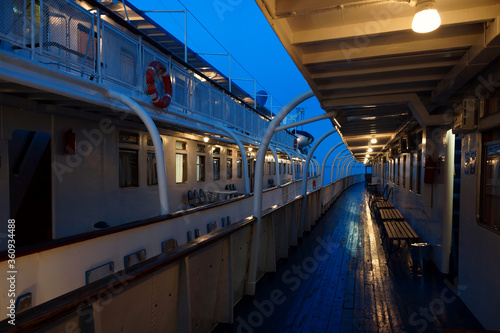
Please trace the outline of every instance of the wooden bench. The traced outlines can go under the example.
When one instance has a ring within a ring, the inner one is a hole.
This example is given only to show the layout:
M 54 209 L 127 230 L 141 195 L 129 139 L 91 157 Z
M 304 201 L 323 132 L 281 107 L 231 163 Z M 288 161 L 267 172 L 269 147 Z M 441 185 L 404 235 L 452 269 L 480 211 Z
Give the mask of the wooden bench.
M 386 221 L 391 221 L 389 220 L 398 221 L 403 221 L 404 217 L 397 208 L 383 208 L 378 210 L 378 220 L 380 224 Z
M 401 246 L 401 242 L 404 241 L 408 244 L 418 241 L 419 237 L 417 234 L 406 221 L 387 221 L 383 222 L 384 230 L 382 237 L 382 245 L 387 235 L 390 243 L 389 254 L 389 260 L 391 255 L 397 251 Z M 393 241 L 397 241 L 398 244 L 395 250 L 392 250 L 393 245 Z
M 394 208 L 393 204 L 389 201 L 374 201 L 371 206 L 371 208 L 375 213 L 379 211 L 381 209 L 385 209 Z

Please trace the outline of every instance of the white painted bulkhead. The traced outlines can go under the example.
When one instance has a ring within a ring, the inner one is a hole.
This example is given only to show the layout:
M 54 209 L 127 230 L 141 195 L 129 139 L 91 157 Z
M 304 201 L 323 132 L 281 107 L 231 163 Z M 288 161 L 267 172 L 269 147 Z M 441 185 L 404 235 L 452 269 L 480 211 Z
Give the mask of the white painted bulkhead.
M 500 234 L 479 225 L 477 221 L 478 207 L 478 201 L 475 197 L 479 196 L 478 177 L 479 166 L 476 161 L 475 174 L 466 173 L 466 154 L 477 153 L 481 151 L 480 134 L 475 132 L 465 134 L 462 140 L 461 183 L 460 197 L 464 203 L 461 207 L 460 220 L 459 274 L 458 279 L 458 291 L 460 296 L 474 314 L 487 329 L 500 330 L 500 323 L 497 311 L 500 307 L 500 283 L 498 279 L 500 275 Z

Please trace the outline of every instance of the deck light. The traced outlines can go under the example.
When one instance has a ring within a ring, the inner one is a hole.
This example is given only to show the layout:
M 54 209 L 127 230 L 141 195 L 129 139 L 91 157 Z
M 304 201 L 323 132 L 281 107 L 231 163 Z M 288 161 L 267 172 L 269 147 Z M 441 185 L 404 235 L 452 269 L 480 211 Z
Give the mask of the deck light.
M 209 137 L 203 137 L 203 140 L 206 144 L 209 140 Z
M 249 151 L 251 152 L 253 149 L 252 147 L 249 147 L 248 150 Z
M 372 138 L 371 141 L 372 144 L 376 144 L 377 143 L 377 139 L 376 138 Z
M 368 148 L 368 152 L 373 152 L 373 149 L 372 148 Z
M 416 13 L 413 20 L 412 24 L 412 28 L 415 32 L 420 33 L 427 33 L 436 30 L 441 24 L 441 19 L 439 14 L 436 8 L 435 0 L 418 0 L 416 4 Z
M 371 156 L 368 154 L 365 155 L 367 158 Z

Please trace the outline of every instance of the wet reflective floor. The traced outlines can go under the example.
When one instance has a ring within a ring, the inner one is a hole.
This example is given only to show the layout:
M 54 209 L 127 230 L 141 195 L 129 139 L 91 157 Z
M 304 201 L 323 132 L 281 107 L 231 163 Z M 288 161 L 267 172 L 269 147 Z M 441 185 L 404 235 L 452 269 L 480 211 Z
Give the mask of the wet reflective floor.
M 413 265 L 407 247 L 401 249 L 387 261 L 387 247 L 382 246 L 379 228 L 370 213 L 367 203 L 368 199 L 364 184 L 358 184 L 346 190 L 319 221 L 312 231 L 303 238 L 297 250 L 285 261 L 279 262 L 277 272 L 266 276 L 259 282 L 256 297 L 246 298 L 239 302 L 234 311 L 235 323 L 230 327 L 217 327 L 216 332 L 422 332 L 441 332 L 445 329 L 454 328 L 483 329 L 480 324 L 461 301 L 459 295 L 462 288 L 446 275 L 440 273 L 431 265 Z

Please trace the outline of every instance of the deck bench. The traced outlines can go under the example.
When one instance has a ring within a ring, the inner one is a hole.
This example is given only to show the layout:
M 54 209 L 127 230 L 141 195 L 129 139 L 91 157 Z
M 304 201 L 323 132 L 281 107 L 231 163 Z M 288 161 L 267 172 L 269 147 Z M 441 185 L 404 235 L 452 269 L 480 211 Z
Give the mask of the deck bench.
M 419 236 L 417 234 L 406 221 L 396 221 L 393 220 L 384 222 L 383 221 L 384 231 L 382 234 L 382 245 L 387 235 L 390 243 L 389 254 L 389 260 L 393 253 L 397 252 L 401 245 L 402 241 L 405 241 L 408 245 L 419 240 Z M 392 249 L 394 240 L 398 242 L 397 246 L 393 251 Z
M 403 215 L 401 213 L 397 208 L 383 208 L 378 210 L 378 220 L 380 224 L 387 221 L 401 221 L 405 220 Z

